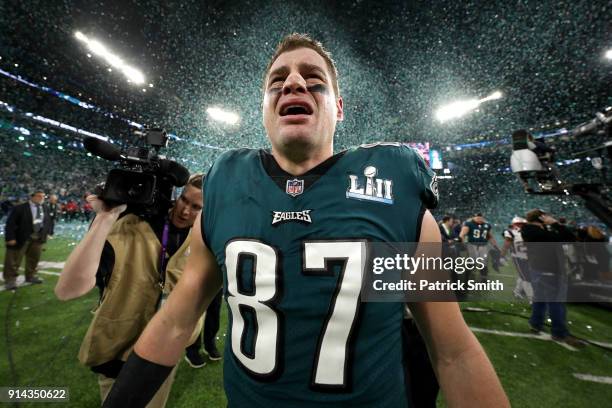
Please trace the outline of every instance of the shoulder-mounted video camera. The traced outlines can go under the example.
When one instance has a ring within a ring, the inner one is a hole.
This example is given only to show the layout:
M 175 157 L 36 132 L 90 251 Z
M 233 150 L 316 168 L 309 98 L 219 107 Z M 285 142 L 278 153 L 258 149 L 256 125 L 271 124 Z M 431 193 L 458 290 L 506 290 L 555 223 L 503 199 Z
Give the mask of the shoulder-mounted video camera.
M 137 134 L 144 140 L 145 146 L 133 146 L 122 150 L 107 141 L 93 137 L 86 137 L 83 143 L 85 148 L 93 154 L 103 159 L 120 163 L 118 167 L 110 170 L 103 186 L 95 192 L 103 201 L 112 206 L 123 204 L 128 204 L 128 211 L 145 217 L 165 213 L 172 206 L 171 199 L 173 187 L 183 187 L 189 179 L 189 171 L 183 166 L 174 161 L 165 158 L 159 155 L 159 149 L 167 146 L 168 138 L 166 132 L 162 129 L 148 129 Z

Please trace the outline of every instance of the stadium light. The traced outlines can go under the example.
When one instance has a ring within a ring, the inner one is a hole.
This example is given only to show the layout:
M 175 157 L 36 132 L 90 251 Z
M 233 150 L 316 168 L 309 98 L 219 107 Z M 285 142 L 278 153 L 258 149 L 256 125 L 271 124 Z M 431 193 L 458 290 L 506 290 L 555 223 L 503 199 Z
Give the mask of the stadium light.
M 146 81 L 142 73 L 138 70 L 132 67 L 126 66 L 125 66 L 123 70 L 124 75 L 128 78 L 128 80 L 137 84 L 142 84 Z
M 87 41 L 87 37 L 82 33 L 80 31 L 76 31 L 75 33 L 75 37 L 79 40 L 85 42 Z
M 499 91 L 495 91 L 490 95 L 479 100 L 477 99 L 473 99 L 462 101 L 453 102 L 438 109 L 436 113 L 436 117 L 441 123 L 452 119 L 461 117 L 474 110 L 483 103 L 488 101 L 500 99 L 504 95 Z
M 206 111 L 211 118 L 217 121 L 223 122 L 232 125 L 236 124 L 239 120 L 239 116 L 237 114 L 219 109 L 221 108 L 209 107 Z
M 473 110 L 479 106 L 479 101 L 475 99 L 463 101 L 458 101 L 447 105 L 442 107 L 437 111 L 436 116 L 439 121 L 443 122 L 451 119 L 460 117 Z
M 125 75 L 129 82 L 132 82 L 138 85 L 145 83 L 144 75 L 137 69 L 128 65 L 118 56 L 109 51 L 105 45 L 95 39 L 91 39 L 79 31 L 75 31 L 75 37 L 76 39 L 86 44 L 91 53 L 98 56 L 105 60 L 110 66 L 119 70 Z M 90 53 L 86 53 L 88 57 L 92 57 Z M 108 68 L 110 73 L 111 68 Z
M 612 49 L 608 49 L 610 50 L 607 50 L 605 54 L 605 58 L 610 59 L 608 60 L 612 60 Z
M 490 95 L 482 100 L 481 99 L 481 103 L 483 101 L 492 100 L 501 99 L 502 95 L 503 96 L 501 92 L 500 91 L 496 91 Z

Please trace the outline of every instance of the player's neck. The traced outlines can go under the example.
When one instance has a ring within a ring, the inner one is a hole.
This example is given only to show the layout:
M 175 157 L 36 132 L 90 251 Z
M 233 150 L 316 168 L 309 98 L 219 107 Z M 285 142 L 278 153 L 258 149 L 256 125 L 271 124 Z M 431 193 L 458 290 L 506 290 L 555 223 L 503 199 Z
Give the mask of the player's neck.
M 328 150 L 321 150 L 315 153 L 310 153 L 296 152 L 296 154 L 288 154 L 284 152 L 280 152 L 273 148 L 272 149 L 272 154 L 281 169 L 290 174 L 296 176 L 302 175 L 323 162 L 333 156 L 333 147 Z

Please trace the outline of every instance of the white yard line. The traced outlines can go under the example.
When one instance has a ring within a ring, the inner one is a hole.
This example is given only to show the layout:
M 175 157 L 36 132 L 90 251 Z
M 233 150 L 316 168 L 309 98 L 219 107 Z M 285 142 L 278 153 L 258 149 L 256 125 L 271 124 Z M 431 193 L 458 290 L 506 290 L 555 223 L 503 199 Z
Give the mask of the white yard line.
M 38 267 L 41 268 L 61 269 L 63 269 L 65 264 L 65 262 L 54 262 L 42 261 L 38 263 Z M 0 269 L 4 269 L 3 268 L 4 265 L 0 263 Z
M 60 274 L 60 272 L 44 270 L 40 270 L 37 272 L 43 274 L 48 275 L 59 276 Z
M 42 261 L 38 263 L 38 267 L 43 268 L 62 269 L 64 268 L 65 262 L 56 262 Z
M 16 279 L 16 284 L 17 282 L 18 287 L 28 286 L 32 284 L 30 284 L 25 282 L 25 276 L 23 275 L 18 275 Z M 44 270 L 39 270 L 38 273 L 41 274 L 46 275 L 59 276 L 60 272 Z M 0 292 L 6 291 L 3 283 L 1 286 L 0 284 Z
M 577 349 L 565 343 L 559 342 L 553 340 L 550 334 L 545 333 L 537 334 L 525 333 L 513 332 L 497 330 L 480 328 L 474 327 L 469 327 L 473 332 L 477 332 L 505 336 L 513 337 L 528 338 L 548 341 L 552 341 L 567 349 L 571 351 L 577 351 Z
M 572 373 L 574 377 L 581 380 L 594 382 L 599 383 L 612 385 L 612 377 L 600 376 L 596 376 L 589 374 Z
M 612 343 L 601 342 L 599 341 L 589 340 L 591 344 L 592 343 L 603 347 L 606 347 L 612 349 Z

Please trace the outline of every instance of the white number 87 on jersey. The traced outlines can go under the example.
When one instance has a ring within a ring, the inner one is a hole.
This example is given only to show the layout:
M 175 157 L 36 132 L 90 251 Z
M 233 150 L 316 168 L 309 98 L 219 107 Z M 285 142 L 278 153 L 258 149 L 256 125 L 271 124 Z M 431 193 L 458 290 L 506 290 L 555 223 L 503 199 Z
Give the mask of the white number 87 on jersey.
M 227 300 L 232 316 L 232 335 L 231 342 L 232 352 L 245 369 L 255 377 L 268 377 L 274 375 L 280 365 L 280 355 L 279 342 L 283 335 L 278 312 L 275 308 L 275 299 L 278 294 L 278 263 L 281 257 L 275 248 L 262 242 L 254 240 L 238 239 L 229 242 L 225 250 L 227 272 L 228 294 Z M 352 328 L 355 323 L 358 307 L 366 256 L 366 240 L 355 240 L 353 241 L 303 241 L 302 255 L 304 262 L 302 273 L 307 276 L 311 275 L 332 274 L 324 268 L 326 261 L 342 259 L 346 262 L 331 300 L 328 314 L 324 320 L 313 364 L 313 386 L 324 388 L 346 388 L 348 361 L 348 352 Z M 247 292 L 239 289 L 238 278 L 240 257 L 246 255 L 253 257 L 254 290 Z M 257 328 L 254 338 L 253 354 L 246 352 L 244 347 L 245 335 L 245 321 L 241 312 L 245 308 L 254 314 Z

